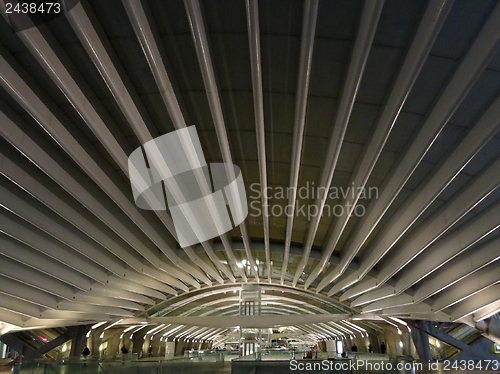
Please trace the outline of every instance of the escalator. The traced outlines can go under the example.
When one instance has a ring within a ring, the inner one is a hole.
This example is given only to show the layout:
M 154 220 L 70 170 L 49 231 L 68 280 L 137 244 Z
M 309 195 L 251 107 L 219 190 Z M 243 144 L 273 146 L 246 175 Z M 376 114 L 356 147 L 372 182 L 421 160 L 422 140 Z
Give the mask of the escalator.
M 470 346 L 482 339 L 483 337 L 478 330 L 470 326 L 460 323 L 444 322 L 435 325 L 435 327 L 454 338 Z M 444 360 L 451 360 L 459 355 L 462 351 L 462 350 L 454 346 L 441 341 L 433 340 L 430 339 L 431 347 L 431 351 L 433 359 L 437 359 L 438 357 Z
M 65 333 L 68 330 L 64 327 L 60 327 L 56 328 L 52 328 L 32 330 L 27 330 L 14 332 L 9 334 L 10 336 L 23 345 L 29 350 L 36 350 L 56 338 Z M 42 357 L 47 359 L 56 361 L 61 359 L 64 355 L 60 346 L 53 349 L 42 355 Z

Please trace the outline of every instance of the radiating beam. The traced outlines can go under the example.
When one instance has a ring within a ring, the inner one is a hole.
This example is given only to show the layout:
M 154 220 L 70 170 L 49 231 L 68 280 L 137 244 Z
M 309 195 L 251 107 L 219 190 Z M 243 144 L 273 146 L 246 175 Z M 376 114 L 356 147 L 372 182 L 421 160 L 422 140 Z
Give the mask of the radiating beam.
M 18 241 L 14 238 L 4 236 L 4 234 L 0 234 L 0 254 L 2 259 L 9 258 L 23 264 L 31 267 L 56 279 L 68 285 L 88 292 L 92 287 L 93 281 L 77 270 L 79 269 L 71 268 L 63 263 L 58 263 L 56 258 L 51 259 L 51 257 L 34 251 L 24 243 Z M 1 213 L 0 218 L 3 221 Z M 28 236 L 30 235 L 28 230 Z
M 292 151 L 290 163 L 291 168 L 290 173 L 290 181 L 289 185 L 291 189 L 289 196 L 288 205 L 289 211 L 287 215 L 284 256 L 282 263 L 281 284 L 283 284 L 287 269 L 293 227 L 293 223 L 297 193 L 297 189 L 299 176 L 303 145 L 303 140 L 307 103 L 311 72 L 318 7 L 319 0 L 306 0 L 304 4 L 300 50 L 295 107 L 292 147 Z M 297 274 L 302 275 L 302 270 L 297 270 Z M 294 286 L 298 282 L 294 281 Z
M 39 305 L 46 308 L 56 308 L 58 300 L 56 296 L 52 294 L 46 292 L 39 289 L 36 289 L 29 285 L 6 277 L 7 276 L 0 275 L 0 293 L 16 297 L 22 300 L 31 302 Z
M 479 322 L 491 317 L 491 318 L 495 318 L 494 316 L 500 313 L 500 300 L 499 300 L 484 307 L 473 313 L 472 317 L 475 322 Z
M 1 308 L 15 313 L 18 313 L 26 317 L 38 318 L 42 316 L 41 315 L 43 310 L 44 309 L 39 306 L 27 301 L 21 300 L 11 296 L 3 294 L 0 294 L 0 304 Z
M 63 196 L 51 190 L 50 181 L 47 176 L 33 166 L 29 164 L 29 161 L 16 154 L 3 152 L 0 149 L 0 173 L 17 185 L 22 187 L 25 191 L 59 215 L 66 221 L 87 235 L 135 270 L 142 271 L 141 256 L 130 248 L 128 251 L 113 238 L 108 235 L 98 226 L 79 211 L 74 208 L 69 200 Z M 105 262 L 103 258 L 109 256 L 105 252 L 101 252 L 100 260 L 113 272 L 118 272 L 122 273 L 124 270 L 109 262 Z M 4 121 L 3 123 L 6 130 L 10 135 L 19 135 L 18 139 L 22 138 L 21 134 L 17 132 L 15 127 L 8 125 L 12 122 Z M 25 140 L 27 144 L 27 148 L 36 149 L 36 144 Z M 4 118 L 0 113 L 0 118 Z
M 500 203 L 497 203 L 469 223 L 442 239 L 442 243 L 437 244 L 437 248 L 442 247 L 443 251 L 434 251 L 422 254 L 422 260 L 427 260 L 423 267 L 429 270 L 422 275 L 427 275 L 436 270 L 454 257 L 473 245 L 496 230 L 500 228 Z M 485 188 L 489 188 L 488 183 L 484 186 L 483 183 L 473 184 L 465 190 L 466 199 L 461 199 L 462 195 L 451 201 L 441 209 L 441 212 L 435 216 L 441 222 L 447 225 L 452 224 L 456 221 L 457 210 L 459 215 L 465 214 L 462 210 L 468 211 L 474 207 L 469 204 L 477 204 L 488 195 L 482 197 L 478 202 L 468 190 L 476 191 L 474 187 L 480 186 Z M 357 284 L 342 295 L 340 300 L 344 300 L 361 294 L 377 287 L 377 282 L 383 282 L 383 278 L 378 278 L 365 280 Z M 436 228 L 441 230 L 441 226 L 431 219 L 415 232 L 424 232 L 426 226 L 430 233 Z M 492 169 L 494 176 L 498 177 L 497 169 Z M 391 266 L 395 267 L 396 265 L 389 263 L 385 266 Z M 427 261 L 432 261 L 430 265 Z M 411 246 L 405 248 L 411 249 Z
M 54 135 L 69 154 L 94 180 L 110 197 L 114 197 L 117 204 L 136 223 L 143 222 L 147 228 L 151 226 L 126 197 L 120 189 L 113 183 L 109 177 L 62 124 L 58 119 L 24 81 L 4 58 L 4 56 L 0 56 L 0 83 L 18 102 L 45 130 Z M 72 178 L 64 171 L 59 172 L 62 168 L 46 153 L 32 142 L 21 135 L 19 130 L 12 133 L 7 132 L 8 127 L 15 128 L 15 124 L 1 112 L 0 117 L 7 125 L 2 127 L 1 134 L 15 146 L 26 149 L 25 154 L 33 156 L 34 152 L 38 153 L 38 157 L 31 158 L 36 163 L 45 162 L 45 167 L 50 163 L 50 168 L 42 167 L 43 170 L 59 183 L 78 200 L 84 204 L 90 200 L 93 206 L 96 202 L 95 197 L 91 197 L 88 191 Z M 162 261 L 136 237 L 126 230 L 120 230 L 119 232 L 125 231 L 136 249 L 156 267 L 163 268 Z M 188 275 L 177 270 L 174 275 L 180 277 L 198 287 L 198 283 Z M 109 211 L 101 212 L 112 222 L 116 221 Z M 68 188 L 60 181 L 61 177 L 66 177 L 66 182 L 73 184 Z M 30 142 L 33 147 L 26 147 Z
M 177 130 L 186 127 L 186 122 L 182 113 L 180 106 L 166 70 L 164 61 L 160 52 L 160 47 L 155 39 L 153 31 L 153 20 L 148 20 L 141 2 L 136 0 L 122 0 L 124 6 L 140 43 L 154 77 L 164 103 Z M 220 269 L 232 282 L 236 282 L 234 276 L 229 267 L 220 262 L 214 251 L 210 242 L 202 242 L 201 244 L 209 257 L 218 269 Z M 211 266 L 196 255 L 192 247 L 186 247 L 184 250 L 192 261 L 221 283 L 224 282 L 218 273 L 213 271 Z
M 453 321 L 473 313 L 499 299 L 490 300 L 489 296 L 497 292 L 500 299 L 500 293 L 498 293 L 500 280 L 500 264 L 496 263 L 472 274 L 435 296 L 432 305 L 432 311 L 442 311 L 451 314 Z M 451 310 L 445 309 L 452 307 Z
M 133 317 L 133 312 L 114 306 L 106 306 L 91 304 L 82 303 L 71 301 L 66 301 L 64 300 L 58 303 L 57 311 L 77 312 L 87 314 L 85 313 L 91 314 L 100 313 L 112 316 L 129 317 Z M 44 315 L 42 312 L 42 319 Z
M 442 27 L 454 1 L 450 0 L 436 0 L 428 3 L 427 8 L 418 28 L 390 94 L 377 121 L 374 133 L 369 143 L 365 146 L 362 159 L 359 161 L 349 184 L 356 191 L 362 191 L 380 155 L 384 145 L 415 82 L 425 62 L 434 42 Z M 350 213 L 346 213 L 339 221 L 334 222 L 335 226 L 327 243 L 327 249 L 321 261 L 314 270 L 308 280 L 308 286 L 325 267 L 328 257 L 334 250 L 350 217 Z M 351 248 L 344 252 L 340 265 L 323 278 L 317 288 L 318 292 L 331 282 L 343 274 L 361 247 Z M 353 196 L 350 194 L 345 203 L 354 208 L 359 198 L 359 193 Z M 370 228 L 374 227 L 375 223 Z
M 500 186 L 500 176 L 498 172 L 500 165 L 500 158 L 478 176 L 454 198 L 430 217 L 401 242 L 401 250 L 394 253 L 392 257 L 387 259 L 377 277 L 372 280 L 362 281 L 341 296 L 341 301 L 351 297 L 363 287 L 367 290 L 383 285 L 388 279 L 407 265 L 414 259 L 423 252 L 422 257 L 418 262 L 423 265 L 419 268 L 412 267 L 412 274 L 406 273 L 402 276 L 406 278 L 407 284 L 402 288 L 407 288 L 433 271 L 438 267 L 450 260 L 452 258 L 443 256 L 449 252 L 450 247 L 444 247 L 448 249 L 437 253 L 424 251 L 446 233 L 463 217 Z M 481 216 L 477 219 L 486 223 L 482 226 L 474 225 L 466 226 L 469 231 L 473 230 L 478 237 L 486 236 L 500 225 L 500 220 L 495 218 L 495 209 L 490 209 L 488 213 Z M 432 256 L 432 263 L 426 262 L 422 264 L 422 258 L 428 259 Z M 456 232 L 456 236 L 464 234 L 461 232 Z M 401 290 L 395 290 L 396 294 L 401 293 Z M 442 260 L 437 262 L 436 255 Z M 400 280 L 400 285 L 404 283 Z
M 498 173 L 500 166 L 500 160 L 497 160 L 478 175 L 468 187 L 459 192 L 457 196 L 422 224 L 404 240 L 401 246 L 405 248 L 399 251 L 386 261 L 381 271 L 374 281 L 378 286 L 382 285 L 393 275 L 417 256 L 434 242 L 467 213 L 494 191 L 500 184 L 500 177 Z M 496 133 L 500 124 L 498 119 L 500 115 L 500 98 L 483 117 L 484 121 L 480 121 L 477 128 L 473 128 L 470 134 L 472 138 L 477 140 L 479 144 L 483 144 Z M 402 287 L 407 288 L 435 269 L 437 264 L 441 265 L 450 259 L 443 259 L 436 262 L 433 255 L 433 263 L 426 262 L 422 263 L 423 256 L 418 259 L 422 267 L 412 267 L 413 273 L 406 272 L 403 276 L 408 283 Z M 419 201 L 418 197 L 426 199 L 431 195 L 432 187 L 432 180 L 426 184 L 425 193 L 421 194 L 415 199 L 407 199 L 412 202 Z M 448 162 L 444 162 L 443 167 L 436 171 L 435 176 L 442 177 L 451 167 Z M 463 146 L 468 144 L 459 144 L 453 156 L 460 154 L 465 155 L 469 161 L 468 153 Z M 412 207 L 402 207 L 403 211 L 417 211 Z M 479 146 L 469 148 L 473 154 L 479 150 Z M 439 252 L 438 256 L 443 257 L 444 252 Z M 405 282 L 400 279 L 398 283 L 401 285 Z M 403 291 L 395 290 L 396 295 Z M 426 259 L 431 253 L 427 253 Z M 466 163 L 460 167 L 465 167 Z
M 36 227 L 31 230 L 14 220 L 6 214 L 0 210 L 0 230 L 3 234 L 0 237 L 1 246 L 0 252 L 4 255 L 43 270 L 49 274 L 71 284 L 75 287 L 88 290 L 93 279 L 104 284 L 107 278 L 107 271 L 84 257 L 75 253 L 54 241 L 43 236 L 41 232 L 36 232 Z
M 79 292 L 74 295 L 74 300 L 81 303 L 97 305 L 106 306 L 112 306 L 135 311 L 144 311 L 144 307 L 138 303 L 131 301 L 117 298 L 113 298 L 101 296 L 90 293 Z
M 496 276 L 490 273 L 492 278 L 496 278 L 496 283 L 489 283 L 492 284 L 496 284 L 489 287 L 486 285 L 483 286 L 484 289 L 472 295 L 452 308 L 451 315 L 451 319 L 455 321 L 478 311 L 490 305 L 497 303 L 500 299 L 500 283 L 499 271 L 499 267 L 495 268 Z M 490 281 L 488 278 L 486 281 Z
M 25 265 L 23 265 L 13 260 L 6 258 L 2 258 L 2 265 L 0 268 L 0 274 L 11 279 L 25 284 L 49 293 L 64 299 L 69 300 L 73 299 L 74 288 L 64 283 Z
M 456 110 L 497 50 L 500 42 L 500 3 L 495 8 L 459 66 L 423 124 L 420 131 L 408 149 L 389 179 L 384 185 L 384 189 L 378 202 L 383 205 L 377 206 L 383 213 L 389 205 L 384 202 L 392 202 L 434 142 L 449 119 Z M 404 221 L 399 221 L 399 215 L 413 213 L 405 210 L 398 213 L 393 217 L 397 224 L 386 225 L 385 231 L 391 231 L 380 235 L 369 251 L 362 267 L 352 275 L 343 279 L 332 288 L 330 295 L 338 292 L 359 281 L 366 273 L 381 258 L 380 253 L 384 253 L 395 244 L 400 237 L 399 233 L 403 230 L 408 228 Z M 361 243 L 355 245 L 356 251 L 361 247 Z M 375 227 L 373 222 L 369 222 L 371 228 Z M 380 218 L 377 212 L 376 221 Z M 336 276 L 335 270 L 332 277 Z
M 497 132 L 500 125 L 500 96 L 490 107 L 480 120 L 466 136 L 451 155 L 434 174 L 434 177 L 426 184 L 425 195 L 429 196 L 433 180 L 444 177 L 453 168 L 453 164 L 460 165 L 460 171 L 464 167 L 485 143 Z M 455 199 L 456 205 L 460 208 L 472 205 L 469 203 L 477 200 L 477 196 L 486 195 L 493 189 L 500 184 L 500 178 L 497 171 L 500 166 L 500 162 L 496 162 L 477 176 L 471 186 L 461 193 L 462 201 Z M 430 256 L 424 254 L 416 259 L 417 263 L 411 266 L 410 270 L 406 270 L 399 280 L 394 294 L 398 294 L 405 290 L 421 279 L 433 269 L 433 264 L 426 259 Z M 430 236 L 431 232 L 436 231 L 439 226 L 437 219 L 439 212 L 425 222 L 417 231 L 420 235 L 424 234 Z M 405 240 L 405 252 L 409 251 L 408 246 L 413 246 L 418 245 L 418 237 L 413 232 L 410 237 Z M 450 213 L 446 212 L 446 222 L 451 221 Z M 383 282 L 378 276 L 377 281 L 379 285 Z M 474 187 L 478 192 L 472 193 Z M 437 263 L 442 264 L 439 260 Z
M 317 213 L 313 216 L 307 230 L 304 246 L 304 255 L 298 269 L 302 272 L 308 259 L 323 214 L 323 210 L 328 196 L 328 192 L 335 171 L 338 159 L 358 90 L 362 78 L 382 9 L 384 1 L 370 1 L 364 3 L 359 29 L 356 38 L 339 104 L 334 122 L 327 153 L 323 165 L 318 184 L 318 191 L 322 189 L 325 193 L 316 199 L 315 204 Z M 333 251 L 333 246 L 330 251 L 324 252 L 322 259 L 326 259 L 309 274 L 305 283 L 306 290 L 326 265 Z
M 70 230 L 56 221 L 49 210 L 43 209 L 36 205 L 36 201 L 32 201 L 31 197 L 23 192 L 16 186 L 2 179 L 0 182 L 0 204 L 10 211 L 28 222 L 27 226 L 32 225 L 61 242 L 69 248 L 65 251 L 60 252 L 56 255 L 63 258 L 66 251 L 68 258 L 77 262 L 81 255 L 87 259 L 82 264 L 91 261 L 95 264 L 99 265 L 100 276 L 95 279 L 105 283 L 107 275 L 101 267 L 119 276 L 123 276 L 125 270 L 121 263 L 98 247 L 90 244 L 74 233 L 74 230 Z M 79 255 L 72 256 L 72 250 L 76 251 Z M 56 244 L 54 249 L 61 248 Z
M 156 290 L 160 290 L 168 294 L 175 295 L 179 294 L 175 290 L 168 286 L 162 283 L 151 278 L 148 279 L 159 284 L 161 286 L 152 288 L 146 286 L 141 283 L 143 282 L 133 281 L 130 279 L 124 279 L 113 276 L 109 276 L 108 279 L 108 284 L 114 287 L 119 288 L 162 300 L 166 299 L 166 295 Z
M 94 284 L 90 293 L 91 294 L 112 298 L 116 298 L 130 301 L 148 305 L 153 305 L 155 304 L 154 300 L 145 296 L 129 291 L 109 286 L 106 286 L 98 284 Z M 75 299 L 79 298 L 75 295 Z
M 208 101 L 216 131 L 223 162 L 227 164 L 233 164 L 229 142 L 227 135 L 226 128 L 213 67 L 208 40 L 200 5 L 198 0 L 184 0 L 184 3 L 188 17 L 196 52 L 204 83 Z M 251 252 L 251 247 L 249 235 L 245 220 L 239 226 L 244 244 L 247 257 L 254 271 L 255 277 L 258 282 L 259 278 L 256 263 Z M 237 262 L 226 234 L 220 235 L 230 261 L 236 264 Z M 247 280 L 244 270 L 236 267 L 243 280 Z M 237 197 L 240 193 L 233 191 Z M 229 173 L 230 174 L 234 171 L 230 168 Z M 229 179 L 234 179 L 231 174 Z
M 269 220 L 267 190 L 267 170 L 265 140 L 265 127 L 263 98 L 261 57 L 258 0 L 246 0 L 246 7 L 247 23 L 250 52 L 250 60 L 252 81 L 254 112 L 256 127 L 257 149 L 259 168 L 262 211 L 261 215 L 263 224 L 265 255 L 268 280 L 271 282 L 271 268 L 269 234 Z
M 438 271 L 431 274 L 420 283 L 413 292 L 412 299 L 414 303 L 418 303 L 451 286 L 465 277 L 500 259 L 498 252 L 498 248 L 500 245 L 500 238 L 497 238 L 472 251 L 468 251 L 452 260 Z M 358 306 L 375 301 L 381 301 L 382 297 L 373 299 L 372 291 L 362 295 L 352 302 L 352 306 Z M 404 305 L 402 295 L 391 297 L 383 307 L 384 308 Z M 389 296 L 394 294 L 394 288 L 387 285 L 385 286 L 389 289 L 387 293 Z M 443 251 L 447 247 L 441 247 Z
M 118 143 L 107 129 L 102 120 L 85 97 L 76 83 L 39 32 L 34 28 L 21 32 L 21 37 L 37 58 L 39 55 L 43 66 L 47 72 L 61 88 L 78 112 L 116 160 L 124 172 L 128 173 L 128 162 L 125 154 Z M 71 25 L 99 71 L 104 79 L 126 118 L 140 140 L 143 144 L 152 139 L 151 135 L 146 125 L 125 85 L 121 79 L 117 70 L 81 4 L 78 4 L 65 14 Z M 169 243 L 144 220 L 138 215 L 135 219 L 130 217 L 173 263 L 192 274 L 209 285 L 212 284 L 204 273 L 190 266 L 179 258 Z M 170 230 L 174 230 L 171 218 L 165 211 L 155 211 L 160 219 Z

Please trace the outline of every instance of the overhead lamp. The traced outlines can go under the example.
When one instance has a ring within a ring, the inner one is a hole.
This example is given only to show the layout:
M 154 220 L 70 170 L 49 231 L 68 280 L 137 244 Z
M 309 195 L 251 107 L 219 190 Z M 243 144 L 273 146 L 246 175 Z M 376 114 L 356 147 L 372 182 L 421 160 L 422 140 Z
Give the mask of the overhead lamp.
M 106 330 L 114 326 L 124 320 L 122 319 L 119 320 L 106 327 L 105 330 Z
M 134 325 L 130 327 L 128 327 L 128 328 L 124 330 L 124 334 L 125 333 L 133 329 L 139 325 Z
M 437 339 L 436 341 L 436 347 L 439 348 L 440 348 L 440 343 Z
M 66 352 L 67 350 L 67 346 L 65 343 L 62 348 L 62 352 Z
M 399 344 L 401 348 L 403 347 L 403 343 L 401 340 Z
M 95 329 L 108 322 L 106 321 L 102 321 L 104 322 L 100 322 L 92 326 L 91 329 Z

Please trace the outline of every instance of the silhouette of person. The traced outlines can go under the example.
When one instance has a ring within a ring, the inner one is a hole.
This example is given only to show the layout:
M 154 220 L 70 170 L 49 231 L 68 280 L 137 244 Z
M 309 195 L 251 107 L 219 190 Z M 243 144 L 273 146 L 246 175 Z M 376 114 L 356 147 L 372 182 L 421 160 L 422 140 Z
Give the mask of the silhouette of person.
M 90 355 L 90 351 L 88 347 L 86 346 L 84 346 L 84 348 L 82 352 L 82 356 L 85 357 L 89 356 Z
M 382 342 L 381 347 L 381 353 L 384 354 L 388 351 L 387 350 L 386 346 L 384 342 Z

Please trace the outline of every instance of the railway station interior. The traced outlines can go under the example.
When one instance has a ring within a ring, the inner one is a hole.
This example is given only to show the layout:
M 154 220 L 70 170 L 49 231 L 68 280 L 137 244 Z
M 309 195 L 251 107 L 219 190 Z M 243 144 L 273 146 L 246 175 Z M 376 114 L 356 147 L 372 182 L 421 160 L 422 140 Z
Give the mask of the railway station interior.
M 500 0 L 61 0 L 56 2 L 1 0 L 0 19 L 0 373 L 123 374 L 193 373 L 274 374 L 296 371 L 344 373 L 496 372 L 500 365 Z M 351 368 L 352 361 L 376 366 Z

